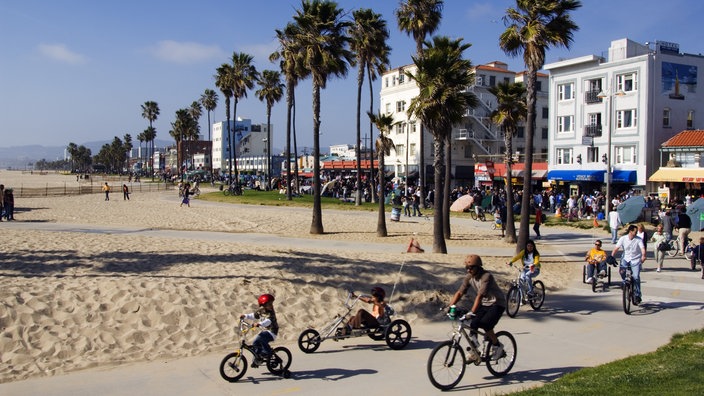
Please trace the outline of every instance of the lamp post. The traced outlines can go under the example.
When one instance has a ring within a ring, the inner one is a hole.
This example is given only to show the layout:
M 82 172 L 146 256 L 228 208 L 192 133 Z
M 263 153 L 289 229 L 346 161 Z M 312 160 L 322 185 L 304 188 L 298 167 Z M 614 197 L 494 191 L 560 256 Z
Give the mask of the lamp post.
M 605 153 L 606 173 L 606 185 L 605 206 L 604 215 L 608 220 L 608 214 L 610 210 L 611 200 L 611 184 L 612 170 L 611 163 L 612 151 L 613 107 L 613 100 L 615 96 L 623 96 L 626 94 L 620 90 L 612 94 L 610 91 L 602 91 L 598 93 L 597 97 L 603 99 L 608 99 L 607 146 L 607 152 Z
M 405 147 L 406 154 L 405 173 L 406 175 L 405 186 L 404 197 L 408 194 L 409 172 L 409 137 L 410 133 L 409 132 L 409 128 L 408 124 L 404 123 L 403 122 L 403 127 L 406 134 L 406 149 Z

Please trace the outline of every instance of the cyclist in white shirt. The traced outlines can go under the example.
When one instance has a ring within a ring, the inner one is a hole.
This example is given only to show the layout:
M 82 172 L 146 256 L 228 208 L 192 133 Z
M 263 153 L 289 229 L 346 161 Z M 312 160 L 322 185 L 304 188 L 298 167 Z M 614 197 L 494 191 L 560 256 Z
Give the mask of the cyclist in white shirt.
M 634 285 L 634 291 L 636 298 L 635 304 L 639 304 L 641 301 L 640 272 L 642 263 L 646 260 L 646 251 L 642 239 L 636 236 L 637 230 L 637 225 L 629 225 L 627 234 L 619 238 L 619 239 L 611 254 L 614 257 L 619 249 L 623 249 L 623 254 L 621 258 L 619 272 L 622 278 L 625 278 L 626 267 L 630 266 L 632 271 L 632 277 Z

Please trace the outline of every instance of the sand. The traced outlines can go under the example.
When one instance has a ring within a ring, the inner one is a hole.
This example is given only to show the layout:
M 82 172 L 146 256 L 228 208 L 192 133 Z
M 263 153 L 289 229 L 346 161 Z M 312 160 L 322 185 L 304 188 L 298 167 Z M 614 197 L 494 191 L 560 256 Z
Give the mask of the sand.
M 389 238 L 376 238 L 377 214 L 352 211 L 323 211 L 325 235 L 309 235 L 312 209 L 219 204 L 193 199 L 190 207 L 180 207 L 175 191 L 133 194 L 128 202 L 115 192 L 107 203 L 101 194 L 63 197 L 16 199 L 16 223 L 32 224 L 57 223 L 79 230 L 81 225 L 167 230 L 192 230 L 191 238 L 155 237 L 128 232 L 100 232 L 88 229 L 78 232 L 9 228 L 1 222 L 2 242 L 0 246 L 0 383 L 79 370 L 160 359 L 165 360 L 227 350 L 237 341 L 233 330 L 239 314 L 255 310 L 257 295 L 266 292 L 276 295 L 276 307 L 281 327 L 279 342 L 293 344 L 304 328 L 321 326 L 341 309 L 346 288 L 366 293 L 372 285 L 382 285 L 389 293 L 397 285 L 391 302 L 399 316 L 412 324 L 439 317 L 438 308 L 448 301 L 463 277 L 463 254 L 428 254 L 432 246 L 432 219 L 423 217 L 400 222 L 387 222 Z M 483 255 L 486 267 L 495 272 L 504 288 L 514 275 L 504 264 L 515 248 L 502 242 L 497 232 L 459 221 L 453 224 L 453 237 L 448 246 L 491 248 L 495 255 Z M 199 238 L 199 231 L 270 234 L 286 238 L 312 238 L 320 240 L 319 247 L 311 248 L 292 245 L 276 249 L 256 243 L 223 242 Z M 582 267 L 553 256 L 545 261 L 541 278 L 551 289 L 580 277 Z M 25 174 L 0 170 L 0 182 L 7 186 L 75 182 L 75 176 Z M 364 242 L 387 243 L 388 253 L 364 252 Z M 404 252 L 410 238 L 416 238 L 427 253 L 411 254 Z M 332 241 L 359 241 L 357 249 L 326 248 Z M 551 249 L 548 245 L 540 245 L 542 251 Z

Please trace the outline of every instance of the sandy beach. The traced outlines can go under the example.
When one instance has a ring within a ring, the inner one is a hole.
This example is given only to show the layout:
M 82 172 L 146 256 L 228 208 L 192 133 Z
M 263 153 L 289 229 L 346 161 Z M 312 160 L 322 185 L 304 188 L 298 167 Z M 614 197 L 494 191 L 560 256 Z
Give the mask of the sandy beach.
M 115 192 L 107 203 L 101 194 L 61 197 L 16 199 L 16 224 L 51 223 L 70 225 L 72 232 L 13 228 L 1 222 L 3 241 L 0 248 L 0 383 L 51 375 L 88 368 L 183 357 L 226 350 L 234 342 L 233 328 L 240 313 L 254 311 L 259 293 L 274 293 L 281 329 L 279 342 L 293 344 L 302 330 L 310 326 L 319 326 L 340 309 L 345 288 L 366 292 L 373 285 L 382 285 L 389 294 L 396 283 L 392 304 L 409 323 L 437 318 L 439 307 L 448 300 L 461 281 L 463 254 L 428 254 L 432 246 L 432 220 L 423 217 L 388 223 L 389 238 L 376 238 L 376 213 L 351 211 L 323 211 L 324 235 L 310 236 L 311 209 L 217 204 L 194 199 L 189 207 L 180 207 L 175 191 L 133 194 L 128 202 Z M 495 272 L 504 286 L 515 275 L 504 264 L 515 248 L 502 242 L 497 232 L 474 226 L 474 221 L 453 222 L 453 237 L 448 246 L 489 248 L 497 253 L 483 256 L 487 268 Z M 300 247 L 293 243 L 285 249 L 260 244 L 216 241 L 199 238 L 199 231 L 266 234 L 288 238 L 313 238 L 320 241 L 319 248 Z M 581 276 L 581 266 L 550 253 L 550 245 L 537 245 L 546 257 L 540 278 L 552 289 Z M 24 183 L 75 182 L 75 176 L 35 175 L 0 170 L 0 182 L 10 187 Z M 96 232 L 93 228 L 81 230 L 81 225 L 163 230 L 190 230 L 190 238 L 145 237 L 131 232 Z M 411 237 L 416 238 L 427 253 L 419 254 L 404 253 Z M 389 244 L 387 253 L 365 252 L 364 245 L 371 242 Z M 346 250 L 334 247 L 334 241 L 357 241 L 359 248 Z

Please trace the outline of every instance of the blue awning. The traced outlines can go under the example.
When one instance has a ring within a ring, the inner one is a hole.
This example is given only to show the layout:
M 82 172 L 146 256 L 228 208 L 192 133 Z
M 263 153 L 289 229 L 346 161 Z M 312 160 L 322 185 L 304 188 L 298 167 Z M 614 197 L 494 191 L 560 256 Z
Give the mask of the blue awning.
M 633 170 L 613 170 L 612 175 L 612 183 L 628 183 L 635 184 L 637 181 L 637 171 Z
M 547 175 L 547 180 L 566 181 L 598 182 L 603 183 L 605 171 L 603 170 L 550 170 Z

